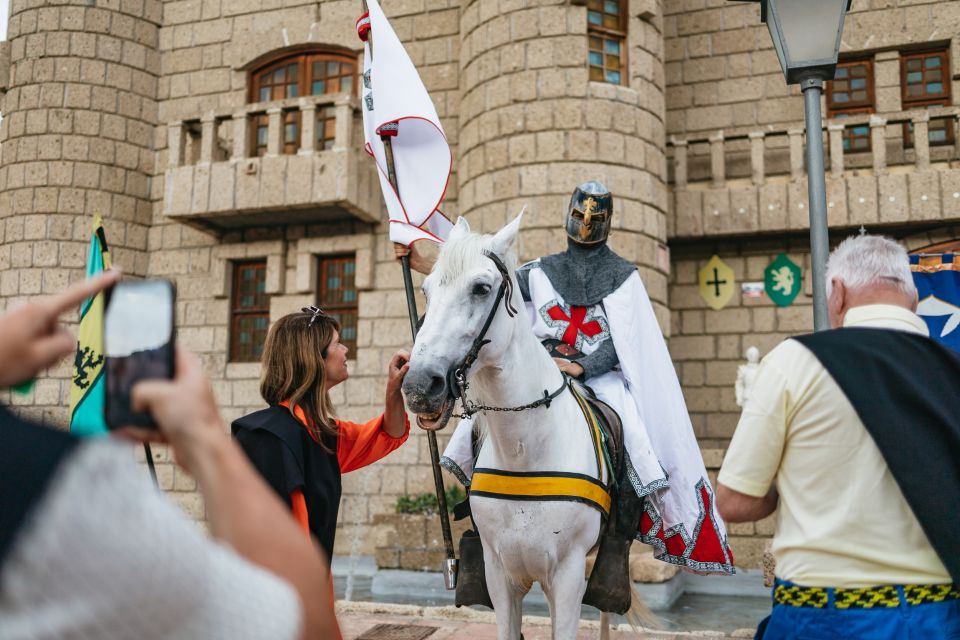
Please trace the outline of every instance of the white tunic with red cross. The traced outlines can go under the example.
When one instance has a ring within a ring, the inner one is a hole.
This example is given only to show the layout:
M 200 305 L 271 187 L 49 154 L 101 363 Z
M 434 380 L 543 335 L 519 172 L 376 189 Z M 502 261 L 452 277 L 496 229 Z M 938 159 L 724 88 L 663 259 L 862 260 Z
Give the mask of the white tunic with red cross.
M 533 330 L 539 340 L 551 338 L 559 340 L 587 356 L 599 347 L 601 343 L 611 337 L 609 325 L 601 303 L 588 307 L 568 305 L 553 289 L 542 270 L 532 269 L 530 275 L 530 286 L 531 298 L 536 297 L 534 292 L 547 294 L 538 296 L 538 300 L 529 302 L 528 310 L 533 317 Z M 541 278 L 546 283 L 540 283 Z

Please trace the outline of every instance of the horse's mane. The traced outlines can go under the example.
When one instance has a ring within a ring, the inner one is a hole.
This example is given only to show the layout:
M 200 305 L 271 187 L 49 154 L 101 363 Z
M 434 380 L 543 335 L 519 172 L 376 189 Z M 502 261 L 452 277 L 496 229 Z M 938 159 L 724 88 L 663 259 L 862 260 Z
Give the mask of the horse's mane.
M 445 284 L 457 279 L 461 275 L 471 270 L 488 264 L 484 251 L 490 248 L 493 235 L 468 232 L 451 239 L 444 243 L 439 254 L 433 271 L 439 275 L 441 282 Z M 517 258 L 512 251 L 505 256 L 500 256 L 510 271 L 515 272 Z

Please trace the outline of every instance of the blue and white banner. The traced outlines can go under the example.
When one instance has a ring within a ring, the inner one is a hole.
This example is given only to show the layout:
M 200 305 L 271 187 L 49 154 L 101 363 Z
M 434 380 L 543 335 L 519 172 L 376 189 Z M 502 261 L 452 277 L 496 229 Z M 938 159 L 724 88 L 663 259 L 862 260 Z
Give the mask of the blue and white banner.
M 960 263 L 956 262 L 956 254 L 949 253 L 936 256 L 910 256 L 912 272 L 919 296 L 918 313 L 928 325 L 931 337 L 960 352 Z

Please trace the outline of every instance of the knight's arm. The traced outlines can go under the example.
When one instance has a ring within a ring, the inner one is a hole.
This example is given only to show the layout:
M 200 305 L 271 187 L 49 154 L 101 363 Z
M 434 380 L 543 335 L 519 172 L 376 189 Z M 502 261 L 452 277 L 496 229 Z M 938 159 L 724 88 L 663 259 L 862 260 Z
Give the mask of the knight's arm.
M 610 371 L 620 362 L 614 346 L 612 338 L 608 338 L 602 342 L 594 352 L 576 361 L 584 370 L 583 379 L 587 380 L 596 376 L 601 375 Z

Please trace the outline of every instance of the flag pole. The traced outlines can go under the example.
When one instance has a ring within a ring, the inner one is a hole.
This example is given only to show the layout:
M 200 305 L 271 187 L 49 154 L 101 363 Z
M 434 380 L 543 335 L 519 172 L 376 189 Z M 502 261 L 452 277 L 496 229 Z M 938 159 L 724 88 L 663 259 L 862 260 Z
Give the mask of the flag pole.
M 427 431 L 427 436 L 441 528 L 446 558 L 443 567 L 445 585 L 448 590 L 456 589 L 458 573 L 458 563 L 455 553 L 443 479 L 439 462 L 439 449 L 435 431 Z M 409 255 L 405 255 L 400 258 L 412 337 L 416 340 L 418 329 L 418 312 L 414 289 Z M 388 180 L 399 198 L 400 190 L 395 168 L 394 154 L 392 147 L 392 135 L 381 135 L 381 140 L 384 146 Z M 373 56 L 373 33 L 371 29 L 366 36 L 371 56 Z M 363 11 L 368 12 L 367 0 L 362 0 Z
M 107 242 L 102 222 L 95 230 L 101 247 L 101 254 L 105 269 L 112 269 L 112 258 L 110 257 L 109 248 Z M 150 475 L 156 488 L 159 488 L 159 485 L 151 449 L 149 443 L 145 442 L 143 444 L 146 461 Z

